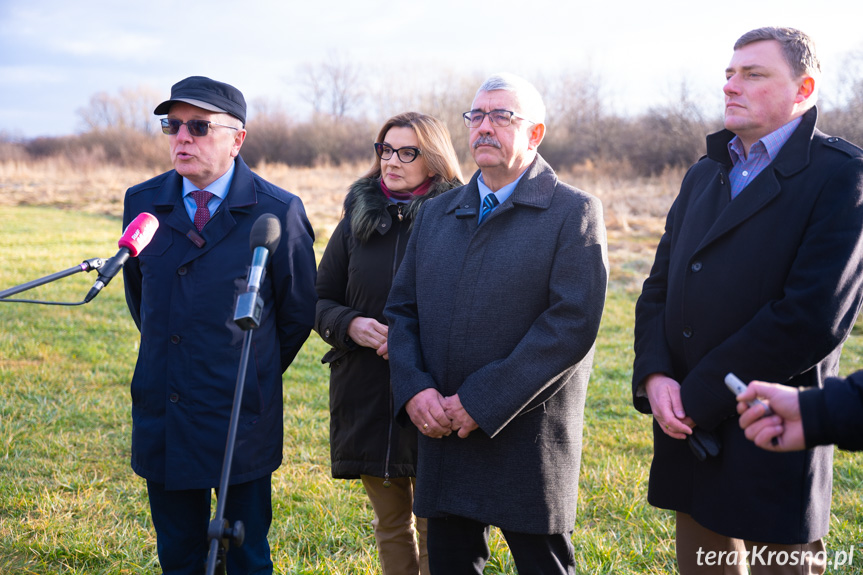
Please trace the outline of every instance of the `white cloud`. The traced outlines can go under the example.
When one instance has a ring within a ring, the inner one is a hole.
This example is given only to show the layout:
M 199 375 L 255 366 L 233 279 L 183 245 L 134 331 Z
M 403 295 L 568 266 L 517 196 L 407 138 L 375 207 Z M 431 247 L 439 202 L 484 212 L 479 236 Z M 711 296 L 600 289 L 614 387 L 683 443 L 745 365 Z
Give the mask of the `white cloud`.
M 588 9 L 578 3 L 555 0 L 499 0 L 493 4 L 468 0 L 416 0 L 404 4 L 391 0 L 309 2 L 209 0 L 122 2 L 111 0 L 0 0 L 0 72 L 4 88 L 0 92 L 0 130 L 36 129 L 15 123 L 17 115 L 2 111 L 28 105 L 48 106 L 43 94 L 50 91 L 56 104 L 43 114 L 52 116 L 45 129 L 74 129 L 75 112 L 93 93 L 143 85 L 168 93 L 171 84 L 188 75 L 203 74 L 238 85 L 250 101 L 256 98 L 298 101 L 297 71 L 302 62 L 320 62 L 329 51 L 339 51 L 383 78 L 435 78 L 446 71 L 482 75 L 506 69 L 529 77 L 590 70 L 599 76 L 625 108 L 636 109 L 663 103 L 684 78 L 694 88 L 719 95 L 734 40 L 746 30 L 765 25 L 794 25 L 810 33 L 819 44 L 828 87 L 840 66 L 842 55 L 859 44 L 859 0 L 835 0 L 829 10 L 815 10 L 809 0 L 764 0 L 749 3 L 745 10 L 731 5 L 698 11 L 689 0 L 595 2 Z

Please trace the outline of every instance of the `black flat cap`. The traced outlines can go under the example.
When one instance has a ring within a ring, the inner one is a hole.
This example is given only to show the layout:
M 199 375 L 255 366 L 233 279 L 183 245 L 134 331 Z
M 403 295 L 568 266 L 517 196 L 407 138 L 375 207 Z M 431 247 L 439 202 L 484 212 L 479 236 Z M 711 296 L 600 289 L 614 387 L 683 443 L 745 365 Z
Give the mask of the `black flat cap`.
M 177 102 L 184 102 L 209 111 L 226 113 L 237 118 L 245 125 L 246 117 L 246 103 L 242 93 L 233 86 L 201 76 L 192 76 L 180 81 L 172 86 L 170 99 L 159 104 L 154 111 L 155 116 L 168 114 L 172 105 Z

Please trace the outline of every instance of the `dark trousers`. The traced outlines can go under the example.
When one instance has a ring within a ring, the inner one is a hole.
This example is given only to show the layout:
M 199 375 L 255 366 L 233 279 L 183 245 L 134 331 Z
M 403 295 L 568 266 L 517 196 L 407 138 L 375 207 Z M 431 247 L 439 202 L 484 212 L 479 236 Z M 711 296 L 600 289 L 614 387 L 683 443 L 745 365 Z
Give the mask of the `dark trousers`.
M 471 519 L 450 515 L 445 518 L 428 518 L 428 545 L 431 575 L 471 575 L 482 574 L 484 567 L 490 556 L 488 544 L 489 526 Z M 509 547 L 520 575 L 575 575 L 574 551 L 569 533 L 538 535 L 501 530 Z
M 211 508 L 212 489 L 178 490 L 165 490 L 163 484 L 148 481 L 147 485 L 152 518 L 157 536 L 157 549 L 160 565 L 165 575 L 201 575 L 205 573 L 209 544 L 207 536 L 207 529 L 214 512 Z M 269 575 L 274 573 L 267 536 L 272 519 L 271 490 L 271 474 L 251 482 L 230 486 L 228 490 L 225 517 L 232 525 L 239 519 L 245 527 L 245 538 L 242 547 L 230 547 L 227 554 L 226 568 L 228 575 Z

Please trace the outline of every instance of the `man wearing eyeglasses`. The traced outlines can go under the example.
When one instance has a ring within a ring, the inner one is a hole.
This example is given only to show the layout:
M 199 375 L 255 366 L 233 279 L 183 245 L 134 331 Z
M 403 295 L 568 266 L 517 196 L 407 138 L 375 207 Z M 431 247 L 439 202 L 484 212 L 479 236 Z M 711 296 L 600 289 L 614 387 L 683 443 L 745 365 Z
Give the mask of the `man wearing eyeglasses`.
M 242 93 L 231 85 L 194 75 L 173 85 L 170 99 L 157 106 L 175 169 L 129 189 L 125 197 L 124 226 L 142 212 L 153 213 L 161 223 L 150 245 L 123 267 L 127 302 L 141 336 L 138 360 L 131 385 L 133 425 L 131 462 L 134 471 L 146 480 L 161 569 L 166 574 L 203 574 L 207 557 L 211 491 L 219 484 L 244 334 L 233 321 L 236 298 L 246 291 L 251 258 L 250 235 L 253 224 L 262 214 L 273 214 L 280 221 L 281 237 L 269 260 L 259 291 L 264 304 L 259 327 L 253 331 L 252 352 L 247 371 L 225 515 L 232 525 L 241 520 L 246 530 L 243 546 L 228 549 L 227 574 L 273 573 L 267 536 L 271 519 L 271 475 L 282 461 L 282 375 L 306 339 L 314 322 L 316 273 L 312 231 L 300 199 L 254 175 L 239 155 L 245 136 L 246 105 Z
M 536 151 L 545 134 L 545 107 L 537 90 L 524 79 L 507 74 L 490 77 L 478 90 L 470 111 L 464 114 L 473 156 L 480 169 L 467 185 L 428 201 L 419 214 L 388 301 L 389 348 L 395 411 L 402 422 L 415 425 L 420 432 L 415 503 L 416 515 L 428 518 L 428 546 L 432 574 L 480 573 L 489 557 L 487 541 L 490 524 L 501 528 L 520 572 L 549 574 L 574 573 L 574 554 L 570 538 L 575 520 L 584 400 L 607 284 L 607 250 L 601 204 L 595 197 L 562 183 Z

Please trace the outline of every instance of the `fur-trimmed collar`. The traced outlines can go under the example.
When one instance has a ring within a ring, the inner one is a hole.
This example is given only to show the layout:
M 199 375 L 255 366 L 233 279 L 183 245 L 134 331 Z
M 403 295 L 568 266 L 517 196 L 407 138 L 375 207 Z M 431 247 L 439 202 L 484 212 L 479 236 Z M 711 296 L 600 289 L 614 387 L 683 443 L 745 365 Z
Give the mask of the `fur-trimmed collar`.
M 391 223 L 391 216 L 388 210 L 392 203 L 383 193 L 380 187 L 379 178 L 361 178 L 352 184 L 344 202 L 344 217 L 349 220 L 351 232 L 359 241 L 363 243 L 369 240 L 382 223 Z M 409 201 L 403 214 L 409 226 L 413 226 L 413 221 L 419 209 L 424 202 L 449 190 L 462 185 L 458 180 L 448 181 L 441 178 L 436 178 L 428 192 Z M 380 233 L 384 233 L 392 227 L 387 225 Z

